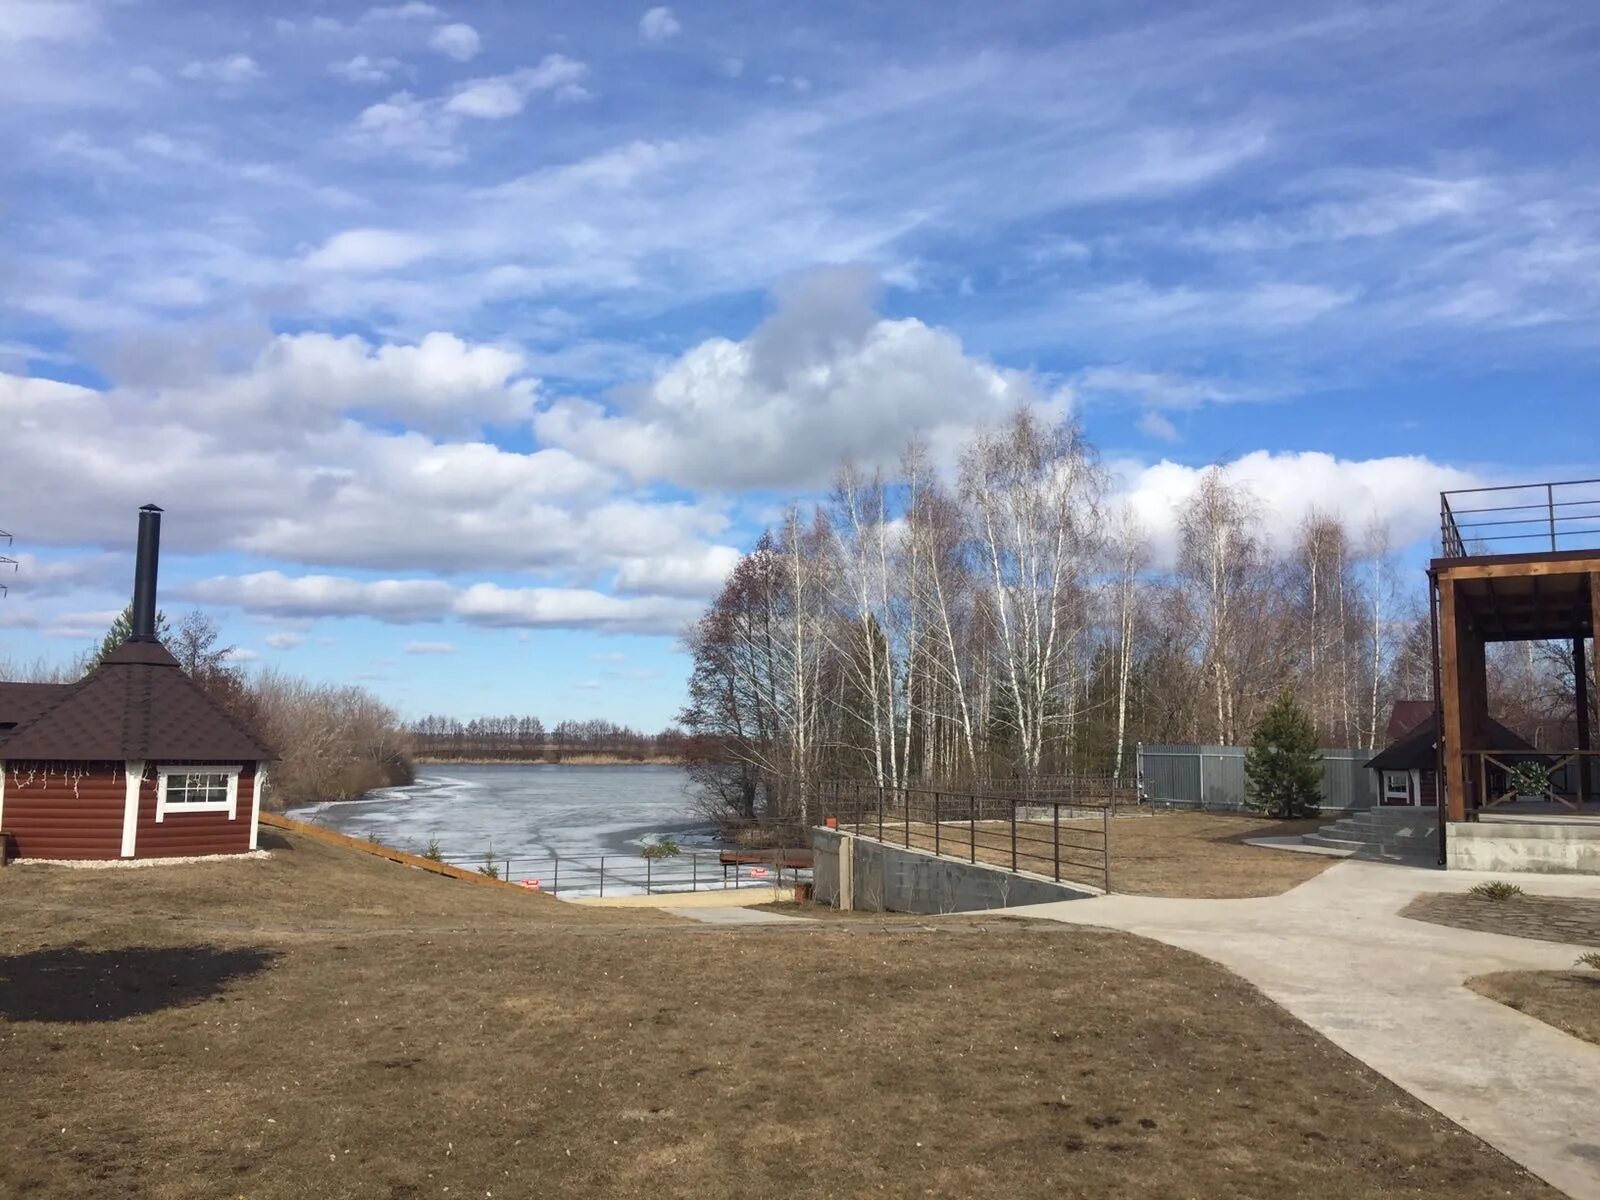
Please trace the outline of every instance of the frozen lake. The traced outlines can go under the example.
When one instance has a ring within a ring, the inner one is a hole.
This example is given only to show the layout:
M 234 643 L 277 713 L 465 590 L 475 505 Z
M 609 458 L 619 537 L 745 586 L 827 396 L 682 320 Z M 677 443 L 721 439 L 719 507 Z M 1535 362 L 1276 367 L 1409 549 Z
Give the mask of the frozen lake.
M 435 838 L 446 861 L 479 863 L 492 846 L 496 860 L 598 859 L 601 855 L 638 859 L 642 848 L 664 834 L 688 850 L 712 845 L 712 829 L 694 815 L 683 770 L 673 766 L 447 765 L 421 765 L 415 785 L 382 790 L 361 801 L 302 806 L 285 814 L 357 837 L 372 838 L 396 848 L 420 852 Z M 513 876 L 523 873 L 521 866 L 513 861 Z

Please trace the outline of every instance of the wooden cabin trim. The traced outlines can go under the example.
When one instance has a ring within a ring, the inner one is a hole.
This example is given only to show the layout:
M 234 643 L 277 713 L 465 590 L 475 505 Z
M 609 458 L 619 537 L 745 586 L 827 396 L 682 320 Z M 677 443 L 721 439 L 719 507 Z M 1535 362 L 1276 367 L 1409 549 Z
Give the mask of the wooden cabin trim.
M 252 784 L 252 805 L 248 849 L 253 851 L 258 850 L 261 803 L 267 776 L 267 770 L 263 764 L 258 764 Z
M 135 858 L 136 850 L 139 800 L 146 764 L 142 761 L 129 760 L 125 764 L 125 795 L 122 827 L 120 856 L 124 858 Z
M 0 831 L 4 831 L 4 807 L 6 776 L 6 765 L 4 761 L 0 759 Z M 4 848 L 0 846 L 0 854 L 4 854 Z

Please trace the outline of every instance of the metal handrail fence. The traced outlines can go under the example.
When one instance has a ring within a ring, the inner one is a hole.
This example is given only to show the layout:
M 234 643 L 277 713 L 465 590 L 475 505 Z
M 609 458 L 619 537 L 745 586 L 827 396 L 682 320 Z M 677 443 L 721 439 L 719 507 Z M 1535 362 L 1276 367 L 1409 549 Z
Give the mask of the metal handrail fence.
M 438 860 L 456 867 L 485 873 L 492 868 L 499 879 L 529 887 L 553 896 L 591 896 L 687 893 L 755 886 L 784 886 L 786 880 L 792 884 L 809 876 L 809 868 L 796 866 L 776 854 L 768 864 L 724 860 L 720 852 L 685 852 L 671 857 L 649 858 L 638 855 L 608 855 L 589 857 L 550 854 L 533 856 L 481 855 L 469 857 L 447 856 Z
M 1069 799 L 999 795 L 932 788 L 895 787 L 848 781 L 824 783 L 819 790 L 824 811 L 843 831 L 891 845 L 931 852 L 935 855 L 1045 875 L 1057 881 L 1097 882 L 1104 892 L 1110 893 L 1110 824 L 1118 792 L 1103 780 L 1098 788 L 1085 779 Z
M 1600 478 L 1458 490 L 1440 493 L 1441 550 L 1445 558 L 1462 558 L 1476 555 L 1594 548 L 1600 541 Z

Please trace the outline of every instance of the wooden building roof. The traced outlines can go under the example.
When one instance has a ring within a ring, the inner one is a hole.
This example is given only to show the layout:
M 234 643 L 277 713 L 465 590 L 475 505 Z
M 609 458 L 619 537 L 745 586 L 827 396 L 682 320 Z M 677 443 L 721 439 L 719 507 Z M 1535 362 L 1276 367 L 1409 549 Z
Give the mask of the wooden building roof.
M 253 762 L 273 757 L 266 745 L 196 686 L 169 652 L 158 643 L 130 640 L 111 653 L 81 681 L 68 685 L 0 684 L 0 761 L 105 761 L 148 760 L 210 762 Z

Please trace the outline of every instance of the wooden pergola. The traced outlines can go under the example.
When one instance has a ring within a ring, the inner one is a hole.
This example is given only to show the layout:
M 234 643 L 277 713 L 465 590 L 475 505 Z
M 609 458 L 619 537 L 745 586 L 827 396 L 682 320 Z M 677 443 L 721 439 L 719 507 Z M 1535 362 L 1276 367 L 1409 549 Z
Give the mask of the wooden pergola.
M 1551 804 L 1574 810 L 1594 802 L 1590 732 L 1590 668 L 1583 644 L 1600 629 L 1600 481 L 1589 480 L 1443 493 L 1441 497 L 1441 540 L 1445 555 L 1432 561 L 1429 572 L 1434 614 L 1434 658 L 1446 818 L 1458 822 L 1538 789 Z M 1486 648 L 1490 643 L 1534 640 L 1570 642 L 1575 680 L 1575 746 L 1536 755 L 1506 755 L 1490 750 Z

